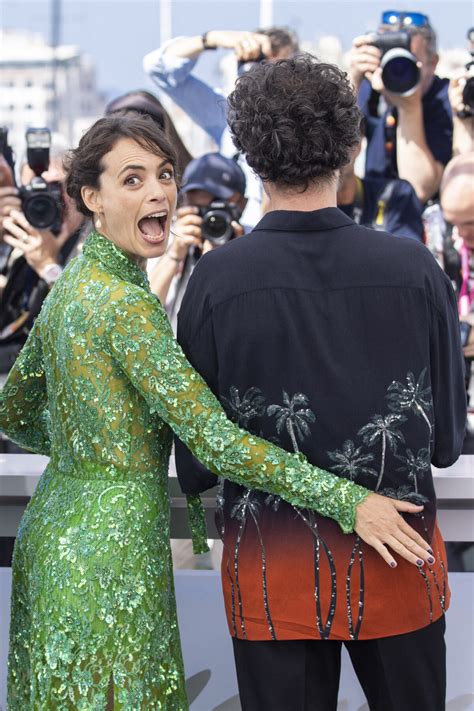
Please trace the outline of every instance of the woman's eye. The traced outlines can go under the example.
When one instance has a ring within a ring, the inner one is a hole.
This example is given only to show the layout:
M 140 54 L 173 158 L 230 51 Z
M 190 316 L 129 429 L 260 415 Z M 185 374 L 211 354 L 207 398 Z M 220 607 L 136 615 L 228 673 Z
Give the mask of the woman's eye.
M 139 178 L 136 176 L 132 175 L 127 177 L 124 182 L 125 185 L 129 185 L 134 186 L 132 185 L 137 185 L 139 181 Z
M 166 169 L 164 170 L 163 170 L 160 177 L 165 180 L 169 180 L 173 179 L 174 175 L 172 170 L 170 169 Z

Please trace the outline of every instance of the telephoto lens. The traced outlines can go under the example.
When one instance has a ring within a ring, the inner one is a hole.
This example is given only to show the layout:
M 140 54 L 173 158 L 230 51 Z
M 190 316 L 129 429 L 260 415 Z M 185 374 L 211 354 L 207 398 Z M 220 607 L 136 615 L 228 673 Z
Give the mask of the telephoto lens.
M 381 65 L 383 82 L 386 89 L 391 92 L 403 96 L 408 96 L 414 93 L 420 81 L 420 72 L 415 55 L 410 51 L 411 41 L 409 33 L 403 32 L 384 32 L 372 34 L 372 43 L 382 51 Z

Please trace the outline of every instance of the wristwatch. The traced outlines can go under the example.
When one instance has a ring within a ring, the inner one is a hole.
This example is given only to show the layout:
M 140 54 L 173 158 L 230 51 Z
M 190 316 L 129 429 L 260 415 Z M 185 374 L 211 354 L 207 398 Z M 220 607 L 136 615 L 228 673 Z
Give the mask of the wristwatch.
M 54 263 L 50 263 L 44 267 L 41 273 L 41 278 L 50 286 L 56 282 L 63 272 L 63 268 L 58 264 Z
M 207 36 L 209 33 L 209 31 L 207 31 L 202 34 L 201 38 L 204 51 L 205 50 L 215 50 L 218 48 L 215 46 L 209 45 L 207 40 Z

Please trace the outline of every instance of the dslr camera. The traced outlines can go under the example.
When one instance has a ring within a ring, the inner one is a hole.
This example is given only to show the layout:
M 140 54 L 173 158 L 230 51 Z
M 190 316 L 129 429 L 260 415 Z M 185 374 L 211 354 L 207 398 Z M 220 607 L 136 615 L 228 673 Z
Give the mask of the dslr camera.
M 458 114 L 461 118 L 465 118 L 474 116 L 474 76 L 469 76 L 463 90 L 463 102 L 466 108 Z M 467 36 L 470 46 L 471 60 L 465 65 L 465 69 L 472 72 L 472 67 L 474 67 L 474 27 L 471 27 L 468 31 Z
M 59 235 L 63 218 L 64 206 L 62 187 L 59 181 L 46 182 L 41 176 L 49 168 L 51 140 L 51 134 L 48 128 L 31 128 L 26 131 L 27 155 L 27 161 L 29 166 L 34 173 L 34 177 L 29 184 L 20 188 L 19 194 L 22 201 L 22 210 L 28 222 L 34 227 L 43 230 L 48 229 Z
M 375 32 L 371 34 L 371 43 L 382 51 L 381 63 L 382 77 L 385 88 L 392 93 L 404 96 L 409 96 L 414 93 L 420 81 L 420 72 L 415 55 L 411 51 L 411 37 L 408 31 L 389 31 L 385 32 Z
M 201 228 L 203 241 L 208 240 L 213 246 L 220 246 L 226 243 L 234 237 L 234 232 L 231 222 L 240 220 L 242 212 L 240 208 L 235 204 L 219 200 L 213 200 L 208 206 L 199 208 L 199 214 L 203 220 Z

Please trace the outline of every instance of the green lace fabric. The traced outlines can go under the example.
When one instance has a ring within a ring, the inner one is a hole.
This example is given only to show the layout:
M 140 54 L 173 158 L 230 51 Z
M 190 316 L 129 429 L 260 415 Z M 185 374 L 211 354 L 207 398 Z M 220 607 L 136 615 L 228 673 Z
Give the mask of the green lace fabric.
M 295 505 L 316 510 L 335 519 L 346 533 L 353 530 L 356 505 L 370 493 L 351 482 L 311 466 L 302 455 L 291 454 L 242 430 L 228 420 L 216 398 L 186 360 L 174 336 L 163 308 L 151 293 L 145 274 L 114 244 L 96 232 L 87 238 L 82 255 L 71 262 L 49 295 L 0 396 L 0 428 L 22 447 L 50 456 L 50 462 L 23 517 L 15 544 L 7 706 L 12 711 L 56 709 L 104 710 L 110 683 L 113 687 L 115 709 L 180 710 L 188 708 L 176 615 L 170 547 L 170 510 L 167 481 L 173 430 L 209 470 L 244 485 L 279 495 Z M 190 506 L 196 545 L 204 545 L 203 508 L 192 500 Z

